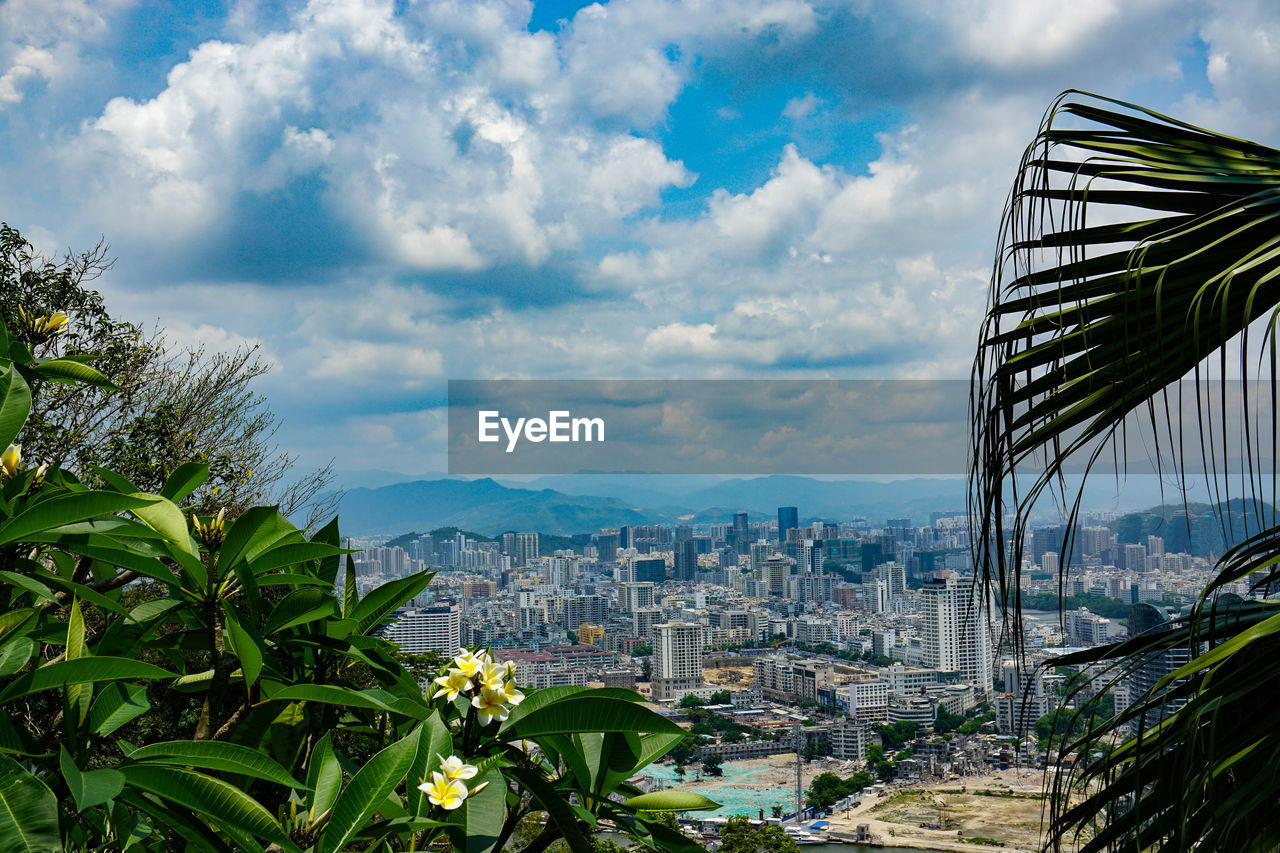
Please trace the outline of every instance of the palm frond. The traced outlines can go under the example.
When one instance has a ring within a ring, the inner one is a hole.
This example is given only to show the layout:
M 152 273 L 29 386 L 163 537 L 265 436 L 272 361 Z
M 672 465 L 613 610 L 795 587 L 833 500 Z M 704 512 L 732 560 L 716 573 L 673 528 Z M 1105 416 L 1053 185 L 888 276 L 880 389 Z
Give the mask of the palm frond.
M 1182 621 L 1115 646 L 1091 650 L 1078 661 L 1110 666 L 1119 680 L 1182 647 L 1191 663 L 1065 749 L 1081 756 L 1076 770 L 1056 781 L 1050 846 L 1074 839 L 1086 850 L 1252 849 L 1257 838 L 1275 839 L 1280 826 L 1276 789 L 1259 781 L 1266 762 L 1280 755 L 1280 742 L 1251 724 L 1257 719 L 1280 724 L 1278 691 L 1268 686 L 1280 672 L 1280 606 L 1265 601 L 1220 608 L 1218 590 L 1255 572 L 1274 573 L 1280 544 L 1276 515 L 1276 328 L 1280 283 L 1280 151 L 1196 127 L 1124 102 L 1072 91 L 1058 98 L 1023 157 L 1004 215 L 989 307 L 973 371 L 970 515 L 975 525 L 975 561 L 984 586 L 997 588 L 1015 643 L 1022 637 L 1017 595 L 1025 536 L 1034 506 L 1048 495 L 1060 500 L 1068 517 L 1060 578 L 1065 581 L 1084 487 L 1067 488 L 1069 465 L 1088 473 L 1109 457 L 1124 465 L 1127 431 L 1137 417 L 1150 426 L 1158 471 L 1168 464 L 1180 475 L 1201 472 L 1214 490 L 1232 489 L 1227 466 L 1238 462 L 1240 488 L 1253 493 L 1252 538 L 1228 554 L 1194 611 Z M 1237 373 L 1242 420 L 1230 422 L 1224 396 L 1211 394 L 1211 376 Z M 1258 416 L 1269 409 L 1272 427 L 1261 427 Z M 1028 486 L 1015 475 L 1034 470 Z M 1140 734 L 1120 745 L 1130 728 Z

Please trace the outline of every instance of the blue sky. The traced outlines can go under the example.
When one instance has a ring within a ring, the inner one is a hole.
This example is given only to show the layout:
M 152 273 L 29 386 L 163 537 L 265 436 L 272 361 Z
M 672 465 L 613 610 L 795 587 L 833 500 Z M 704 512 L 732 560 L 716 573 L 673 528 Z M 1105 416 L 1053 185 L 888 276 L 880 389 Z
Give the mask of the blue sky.
M 0 4 L 0 216 L 49 252 L 108 239 L 119 262 L 100 285 L 118 315 L 164 327 L 178 345 L 260 345 L 274 367 L 260 387 L 285 422 L 278 438 L 305 463 L 418 472 L 444 468 L 443 385 L 450 378 L 709 378 L 713 377 L 964 378 L 984 304 L 999 215 L 1018 158 L 1054 95 L 1072 86 L 1130 99 L 1264 143 L 1280 138 L 1275 81 L 1280 71 L 1280 16 L 1272 4 L 1243 2 L 867 2 L 863 0 L 616 0 L 610 4 L 344 0 L 166 3 L 159 0 L 8 0 Z

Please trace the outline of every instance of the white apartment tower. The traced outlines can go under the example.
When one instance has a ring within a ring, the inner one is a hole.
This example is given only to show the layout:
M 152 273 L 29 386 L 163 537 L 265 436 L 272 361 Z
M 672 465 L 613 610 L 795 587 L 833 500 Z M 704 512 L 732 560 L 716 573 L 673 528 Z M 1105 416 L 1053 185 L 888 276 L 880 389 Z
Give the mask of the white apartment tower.
M 703 649 L 702 626 L 694 623 L 672 622 L 654 626 L 653 649 L 653 696 L 657 700 L 677 699 L 702 685 L 702 671 Z
M 990 621 L 990 608 L 984 604 L 980 588 L 974 589 L 969 579 L 962 580 L 947 572 L 925 584 L 921 591 L 922 605 L 922 623 L 923 663 L 926 668 L 960 672 L 963 679 L 981 691 L 990 691 L 992 687 L 994 638 Z
M 387 628 L 384 635 L 385 639 L 400 644 L 401 651 L 409 653 L 422 653 L 428 651 L 438 651 L 448 655 L 456 654 L 460 648 L 461 636 L 461 608 L 457 605 L 443 604 L 405 611 L 400 619 Z

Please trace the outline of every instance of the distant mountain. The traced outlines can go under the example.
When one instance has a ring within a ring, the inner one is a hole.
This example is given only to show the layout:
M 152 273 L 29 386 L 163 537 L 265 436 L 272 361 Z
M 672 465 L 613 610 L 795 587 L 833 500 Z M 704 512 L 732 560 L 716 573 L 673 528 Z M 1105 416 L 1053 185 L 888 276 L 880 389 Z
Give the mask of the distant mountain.
M 1168 504 L 1121 516 L 1110 525 L 1120 543 L 1146 545 L 1148 534 L 1163 537 L 1165 551 L 1171 553 L 1187 553 L 1203 557 L 1219 557 L 1229 548 L 1259 530 L 1258 518 L 1273 519 L 1276 511 L 1269 504 L 1243 499 L 1234 499 L 1214 506 L 1206 503 Z
M 442 527 L 457 527 L 492 535 L 511 530 L 537 531 L 550 534 L 569 535 L 621 524 L 641 524 L 667 521 L 669 517 L 662 513 L 630 506 L 616 499 L 567 495 L 549 489 L 537 490 L 509 488 L 487 478 L 475 480 L 442 479 L 394 484 L 377 488 L 357 488 L 348 490 L 343 496 L 339 509 L 343 531 L 351 535 L 399 535 L 408 530 L 430 530 Z

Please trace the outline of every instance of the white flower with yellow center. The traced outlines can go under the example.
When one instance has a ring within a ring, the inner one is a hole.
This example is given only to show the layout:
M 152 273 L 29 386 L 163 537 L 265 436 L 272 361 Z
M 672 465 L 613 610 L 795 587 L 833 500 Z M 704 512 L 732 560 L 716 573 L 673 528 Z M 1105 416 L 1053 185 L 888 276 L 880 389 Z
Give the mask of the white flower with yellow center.
M 441 757 L 441 764 L 440 771 L 444 777 L 451 781 L 463 781 L 468 780 L 476 776 L 478 772 L 478 768 L 472 765 L 464 763 L 462 759 L 454 754 L 446 758 Z
M 475 685 L 466 672 L 460 669 L 452 668 L 446 674 L 434 679 L 434 683 L 446 696 L 449 702 L 455 700 L 459 694 L 471 691 Z
M 503 690 L 507 698 L 507 702 L 513 706 L 518 705 L 524 700 L 525 696 L 519 689 L 514 681 L 509 681 L 503 686 Z
M 506 664 L 494 663 L 488 663 L 478 672 L 478 679 L 481 685 L 495 689 L 502 689 L 508 677 L 508 669 Z
M 422 783 L 419 787 L 427 796 L 429 802 L 446 810 L 454 810 L 464 803 L 468 795 L 467 787 L 463 782 L 449 779 L 443 774 L 439 772 L 432 772 L 431 781 Z
M 464 649 L 454 659 L 454 663 L 456 668 L 464 672 L 468 677 L 472 677 L 481 671 L 488 661 L 488 657 L 483 651 L 478 654 L 476 654 Z
M 478 716 L 482 725 L 486 725 L 495 719 L 501 721 L 506 719 L 509 714 L 505 704 L 508 700 L 505 690 L 484 686 L 477 695 L 472 698 L 471 706 L 478 711 Z

